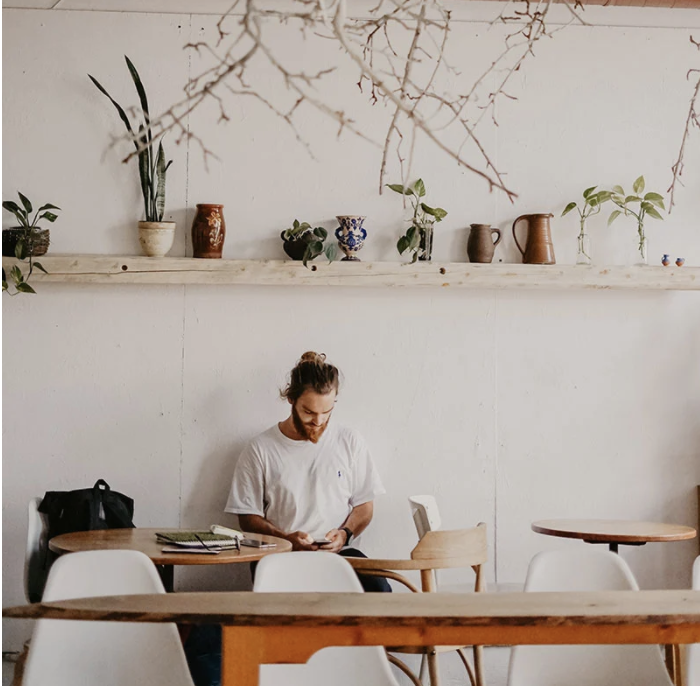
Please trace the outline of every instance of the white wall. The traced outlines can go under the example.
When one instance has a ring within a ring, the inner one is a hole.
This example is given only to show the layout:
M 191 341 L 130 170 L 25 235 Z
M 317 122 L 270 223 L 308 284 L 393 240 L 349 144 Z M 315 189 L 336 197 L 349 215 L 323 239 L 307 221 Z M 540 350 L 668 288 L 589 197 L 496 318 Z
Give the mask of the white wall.
M 492 556 L 488 577 L 504 582 L 522 581 L 530 557 L 539 549 L 583 545 L 533 534 L 529 522 L 548 517 L 604 517 L 696 523 L 695 488 L 700 479 L 700 298 L 697 293 L 623 292 L 479 292 L 251 287 L 98 287 L 44 285 L 36 297 L 3 298 L 3 554 L 3 605 L 21 603 L 26 501 L 49 489 L 85 487 L 101 477 L 136 500 L 136 523 L 141 526 L 197 526 L 228 521 L 221 512 L 236 457 L 246 440 L 286 414 L 275 393 L 298 356 L 307 349 L 325 351 L 346 377 L 335 419 L 359 427 L 371 445 L 387 487 L 365 542 L 369 554 L 405 555 L 416 540 L 405 497 L 422 491 L 438 496 L 447 528 L 488 522 Z M 573 27 L 540 44 L 535 58 L 510 89 L 519 101 L 504 103 L 484 140 L 520 197 L 514 205 L 428 147 L 419 148 L 415 170 L 427 181 L 428 198 L 450 212 L 438 229 L 435 258 L 465 261 L 466 227 L 472 222 L 490 222 L 507 232 L 514 217 L 525 212 L 559 211 L 589 185 L 627 184 L 643 172 L 651 190 L 667 189 L 692 89 L 684 74 L 698 58 L 687 37 L 700 26 L 698 13 L 618 8 L 611 16 L 619 26 Z M 123 166 L 108 137 L 123 132 L 114 112 L 85 76 L 90 71 L 121 102 L 136 102 L 122 56 L 128 53 L 140 71 L 154 109 L 177 98 L 187 77 L 202 67 L 181 46 L 214 32 L 215 16 L 4 10 L 3 15 L 4 200 L 21 190 L 37 202 L 52 202 L 64 208 L 52 231 L 53 253 L 139 254 L 135 223 L 141 213 L 135 165 Z M 179 224 L 175 255 L 191 254 L 188 234 L 196 202 L 222 202 L 228 229 L 225 258 L 282 258 L 279 232 L 297 218 L 335 228 L 335 214 L 364 213 L 369 233 L 362 259 L 398 259 L 393 247 L 403 218 L 399 197 L 376 194 L 380 153 L 308 111 L 300 128 L 312 135 L 317 162 L 309 159 L 285 125 L 257 102 L 246 100 L 229 103 L 230 124 L 218 127 L 213 107 L 196 112 L 188 123 L 221 158 L 206 171 L 198 149 L 165 143 L 174 161 L 168 184 L 168 212 Z M 685 183 L 672 216 L 649 227 L 652 261 L 665 252 L 700 264 L 700 148 L 697 130 L 689 146 Z M 644 588 L 687 586 L 697 541 L 623 550 Z M 500 47 L 503 31 L 479 21 L 455 23 L 450 58 L 469 78 Z M 597 264 L 625 263 L 635 250 L 635 228 L 621 219 L 609 230 L 600 217 L 591 226 Z M 388 112 L 368 106 L 354 88 L 355 73 L 341 62 L 339 75 L 326 84 L 380 137 Z M 248 584 L 244 569 L 178 571 L 178 588 L 231 588 Z M 576 221 L 568 217 L 553 220 L 557 258 L 563 263 L 574 261 Z M 306 40 L 307 59 L 329 64 L 339 59 L 335 49 Z M 4 650 L 18 648 L 29 628 L 15 621 L 5 623 Z M 300 50 L 297 34 L 278 30 L 279 51 Z M 506 235 L 495 259 L 517 260 L 512 238 Z M 647 27 L 650 11 L 665 28 Z M 265 77 L 266 69 L 257 64 L 250 76 Z

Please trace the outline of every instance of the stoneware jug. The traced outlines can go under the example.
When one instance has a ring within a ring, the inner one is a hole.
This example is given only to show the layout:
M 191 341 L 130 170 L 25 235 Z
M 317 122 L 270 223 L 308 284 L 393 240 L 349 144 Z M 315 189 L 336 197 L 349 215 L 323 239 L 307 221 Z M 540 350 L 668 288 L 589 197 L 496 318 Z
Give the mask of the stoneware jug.
M 226 232 L 225 223 L 223 215 L 223 205 L 217 204 L 198 204 L 192 227 L 193 258 L 221 259 Z
M 499 229 L 493 228 L 487 224 L 470 224 L 471 228 L 467 244 L 467 252 L 471 263 L 491 263 L 494 255 L 495 249 L 502 237 Z M 494 233 L 498 236 L 494 243 L 493 236 Z
M 518 217 L 513 224 L 512 231 L 517 246 L 523 257 L 523 263 L 534 264 L 556 264 L 550 229 L 550 219 L 554 216 L 550 214 L 526 214 Z M 527 222 L 527 230 L 525 248 L 520 245 L 516 233 L 516 226 L 520 221 Z

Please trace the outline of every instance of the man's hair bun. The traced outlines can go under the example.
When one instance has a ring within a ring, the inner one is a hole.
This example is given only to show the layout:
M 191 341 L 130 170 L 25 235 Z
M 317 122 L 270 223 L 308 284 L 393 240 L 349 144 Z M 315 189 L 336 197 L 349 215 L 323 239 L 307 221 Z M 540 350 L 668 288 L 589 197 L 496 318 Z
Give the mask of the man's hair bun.
M 323 353 L 317 353 L 313 351 L 308 351 L 303 354 L 300 359 L 300 363 L 311 362 L 315 364 L 324 364 L 327 356 Z
M 286 387 L 280 392 L 282 398 L 295 402 L 305 391 L 311 390 L 320 395 L 324 395 L 339 389 L 339 370 L 333 365 L 326 362 L 326 354 L 307 351 L 301 357 L 299 361 L 290 374 L 290 380 Z

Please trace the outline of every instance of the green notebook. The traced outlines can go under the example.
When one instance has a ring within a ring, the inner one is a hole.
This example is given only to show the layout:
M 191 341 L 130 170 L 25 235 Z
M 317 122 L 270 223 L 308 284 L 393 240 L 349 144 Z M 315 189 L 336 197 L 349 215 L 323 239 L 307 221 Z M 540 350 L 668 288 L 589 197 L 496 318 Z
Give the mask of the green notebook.
M 159 542 L 190 547 L 203 547 L 201 541 L 207 544 L 226 546 L 224 545 L 235 545 L 235 540 L 233 537 L 220 534 L 215 534 L 210 531 L 176 531 L 172 532 L 157 532 L 156 537 Z

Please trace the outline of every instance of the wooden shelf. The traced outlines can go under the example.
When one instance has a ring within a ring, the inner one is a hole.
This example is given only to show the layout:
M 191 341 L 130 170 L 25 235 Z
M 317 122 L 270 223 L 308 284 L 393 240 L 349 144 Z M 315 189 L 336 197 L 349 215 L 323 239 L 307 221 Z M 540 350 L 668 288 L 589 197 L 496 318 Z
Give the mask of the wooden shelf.
M 116 284 L 211 284 L 295 286 L 439 287 L 489 289 L 628 289 L 651 290 L 700 290 L 700 267 L 651 267 L 496 264 L 491 265 L 463 263 L 336 262 L 332 264 L 320 260 L 306 268 L 301 263 L 288 260 L 218 260 L 183 258 L 152 258 L 140 256 L 54 255 L 39 258 L 49 275 L 34 271 L 31 283 Z M 7 271 L 16 261 L 12 258 L 3 258 L 3 266 Z

